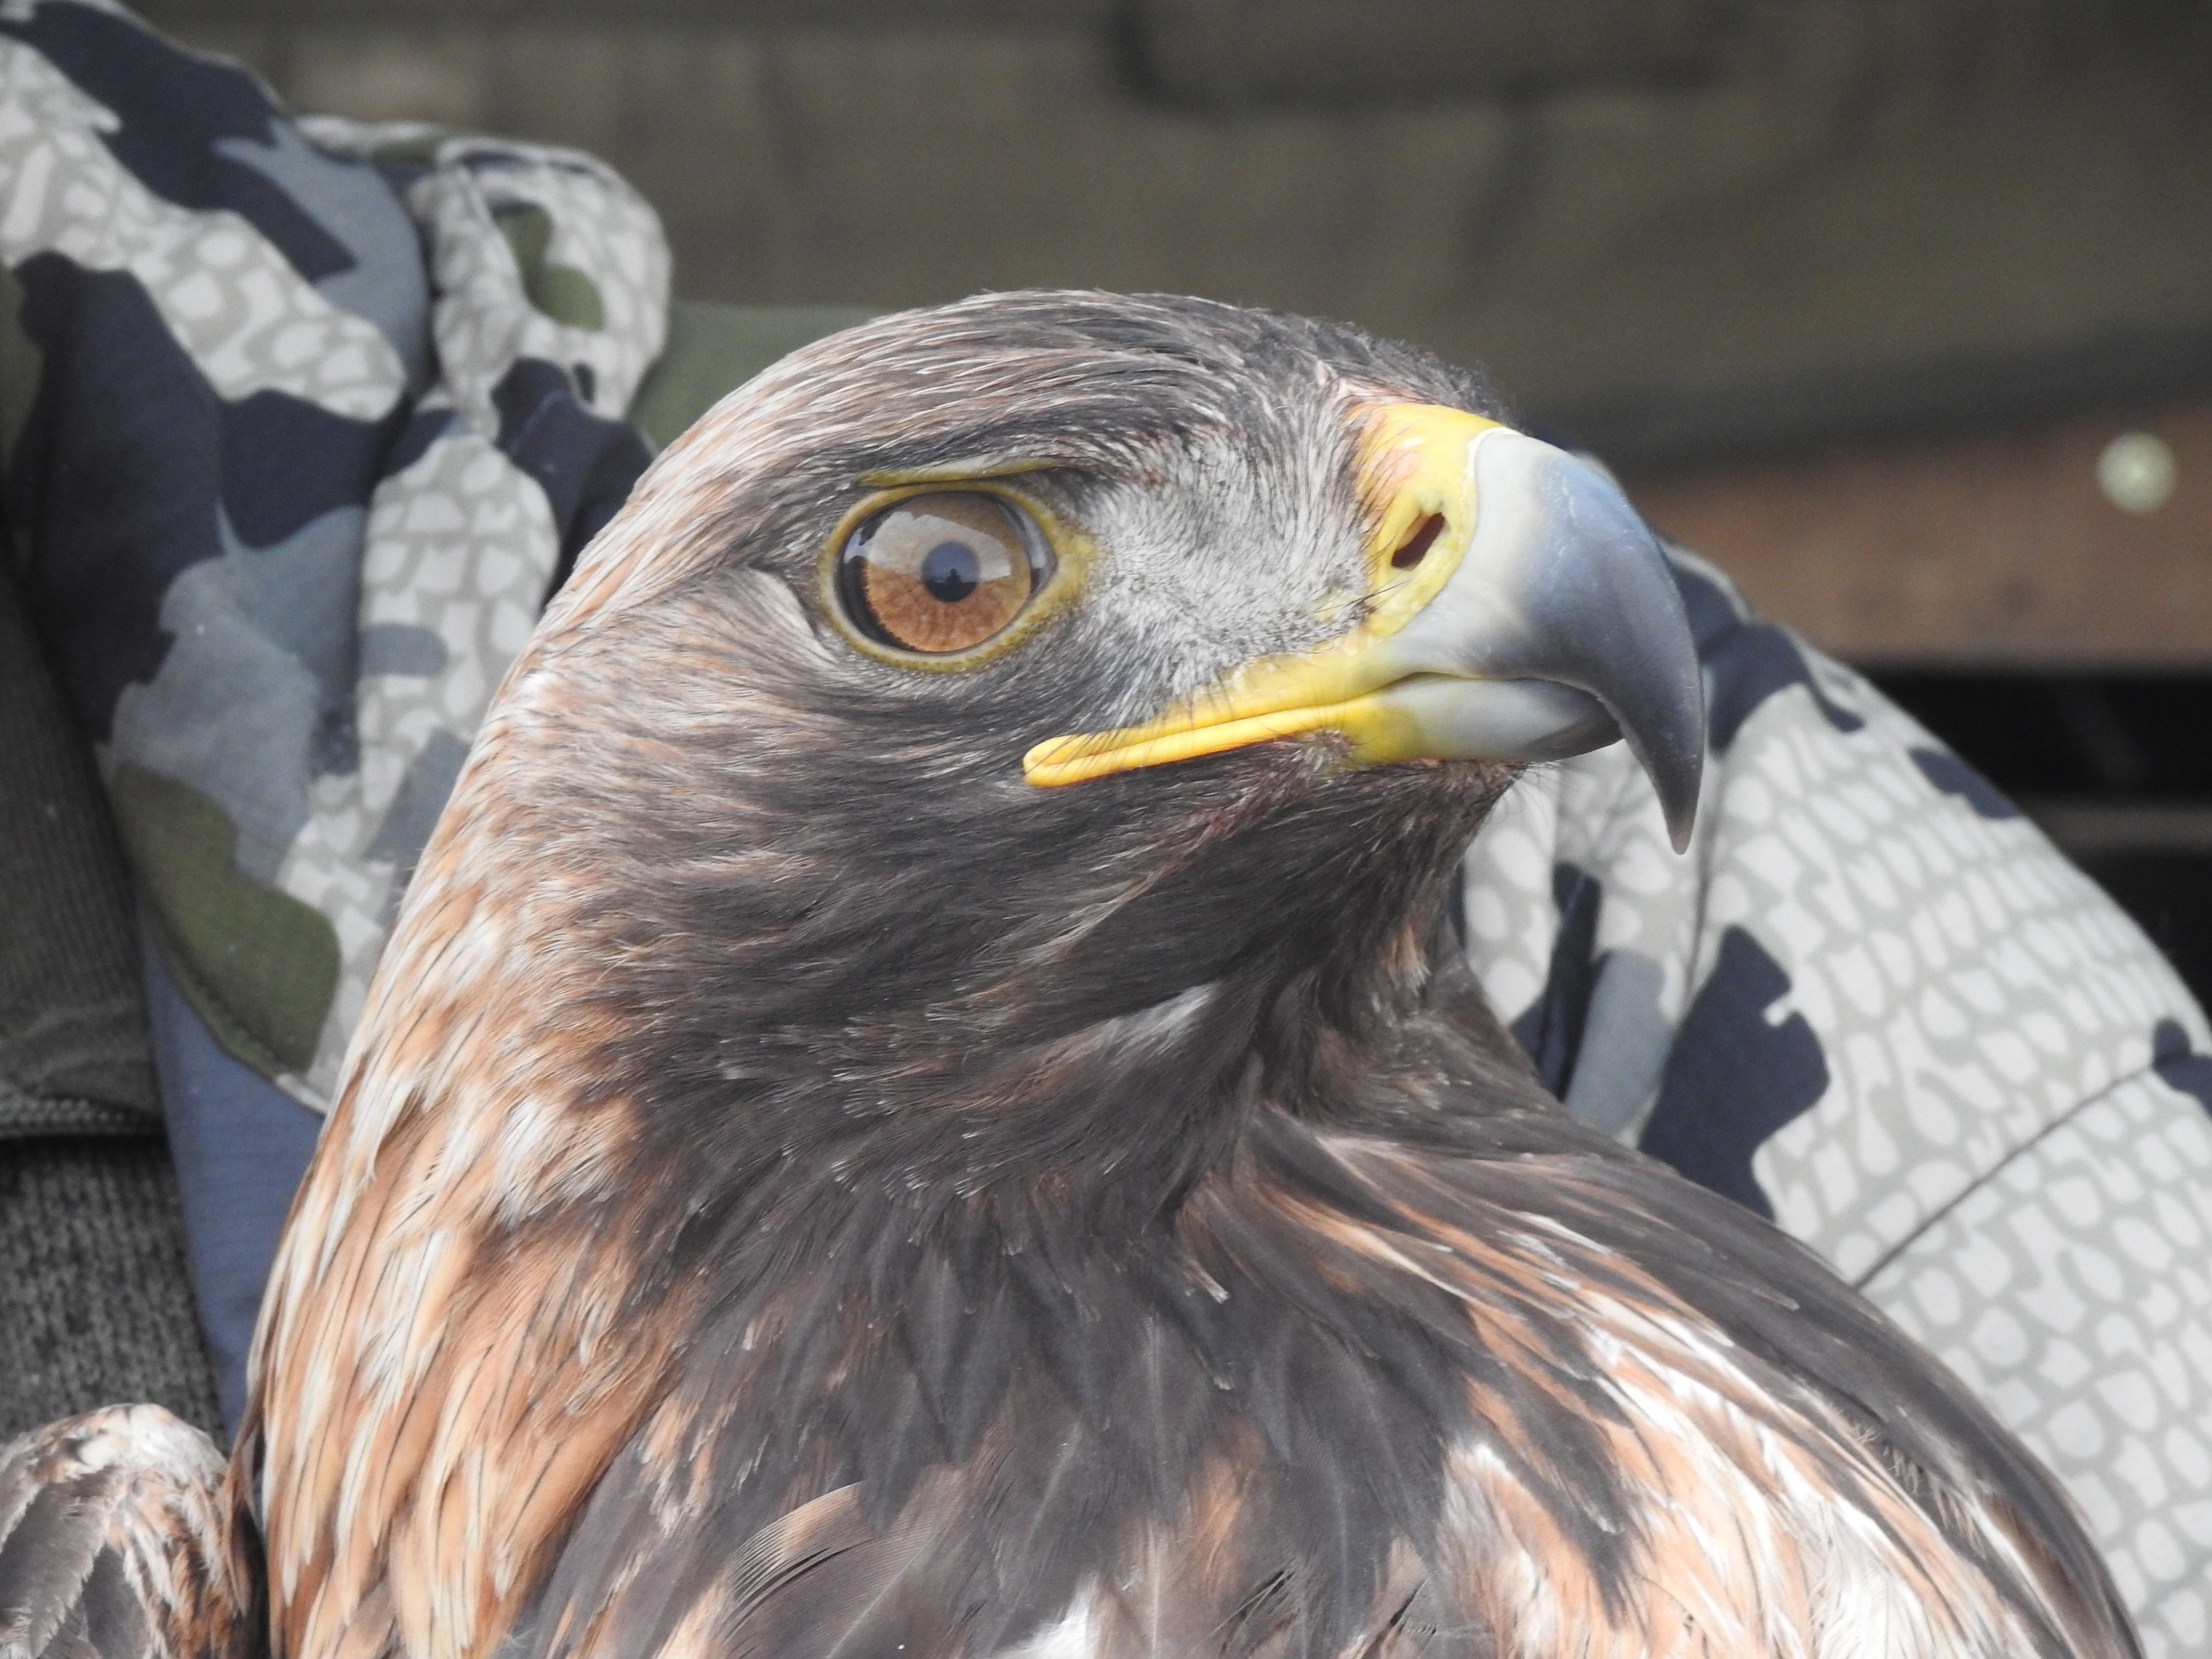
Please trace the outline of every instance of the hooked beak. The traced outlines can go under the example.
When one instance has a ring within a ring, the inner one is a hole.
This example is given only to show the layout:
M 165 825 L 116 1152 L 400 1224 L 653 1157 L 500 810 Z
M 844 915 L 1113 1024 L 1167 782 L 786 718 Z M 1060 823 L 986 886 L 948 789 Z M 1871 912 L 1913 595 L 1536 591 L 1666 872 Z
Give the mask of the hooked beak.
M 1615 484 L 1598 468 L 1552 446 L 1467 412 L 1426 405 L 1382 404 L 1364 410 L 1356 465 L 1376 523 L 1368 551 L 1370 598 L 1364 620 L 1346 636 L 1303 655 L 1260 659 L 1142 726 L 1046 740 L 1024 757 L 1028 781 L 1047 787 L 1312 732 L 1339 734 L 1356 763 L 1458 759 L 1526 763 L 1561 759 L 1624 738 L 1656 788 L 1675 849 L 1686 848 L 1697 804 L 1705 747 L 1705 708 L 1699 670 L 1685 611 L 1656 541 Z

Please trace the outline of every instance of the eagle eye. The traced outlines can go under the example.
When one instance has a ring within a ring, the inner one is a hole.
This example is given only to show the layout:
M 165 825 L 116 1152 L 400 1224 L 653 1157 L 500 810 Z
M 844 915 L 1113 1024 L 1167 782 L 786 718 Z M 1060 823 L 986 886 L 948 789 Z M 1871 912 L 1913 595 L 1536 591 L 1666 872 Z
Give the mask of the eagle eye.
M 921 654 L 945 655 L 971 649 L 997 635 L 1017 617 L 1051 572 L 1046 538 L 1033 519 L 1015 502 L 982 491 L 937 491 L 904 496 L 856 525 L 836 556 L 835 587 L 839 603 L 854 628 L 880 644 Z

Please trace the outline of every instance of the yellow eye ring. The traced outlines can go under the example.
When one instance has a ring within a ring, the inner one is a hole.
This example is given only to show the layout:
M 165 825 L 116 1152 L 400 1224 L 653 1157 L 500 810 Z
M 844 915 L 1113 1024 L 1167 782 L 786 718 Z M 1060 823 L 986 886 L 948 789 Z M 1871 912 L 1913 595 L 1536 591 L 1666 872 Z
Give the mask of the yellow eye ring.
M 1031 495 L 985 477 L 931 479 L 874 491 L 844 514 L 825 546 L 817 568 L 822 602 L 845 638 L 867 655 L 902 666 L 937 670 L 964 670 L 994 659 L 1013 647 L 1072 598 L 1091 550 L 1089 542 Z

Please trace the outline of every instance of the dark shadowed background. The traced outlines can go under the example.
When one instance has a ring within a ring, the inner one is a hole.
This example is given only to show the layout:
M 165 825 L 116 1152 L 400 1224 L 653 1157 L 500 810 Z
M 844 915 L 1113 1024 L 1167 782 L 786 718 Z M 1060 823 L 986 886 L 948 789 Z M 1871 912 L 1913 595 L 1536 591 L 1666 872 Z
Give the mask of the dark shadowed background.
M 145 0 L 156 27 L 256 66 L 296 109 L 429 120 L 587 148 L 622 169 L 665 216 L 684 297 L 755 305 L 898 307 L 1037 283 L 1179 290 L 1350 319 L 1482 364 L 1540 428 L 1592 447 L 1623 475 L 1654 522 L 1728 565 L 1764 608 L 1864 668 L 2023 803 L 2136 914 L 2203 993 L 2212 988 L 2212 9 L 2195 0 Z

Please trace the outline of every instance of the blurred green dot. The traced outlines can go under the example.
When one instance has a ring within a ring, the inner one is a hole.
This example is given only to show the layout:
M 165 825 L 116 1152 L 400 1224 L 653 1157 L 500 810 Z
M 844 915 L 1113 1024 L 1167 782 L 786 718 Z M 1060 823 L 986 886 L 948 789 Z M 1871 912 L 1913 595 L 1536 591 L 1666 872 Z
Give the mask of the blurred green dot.
M 2115 506 L 2132 514 L 2148 514 L 2163 507 L 2173 494 L 2178 477 L 2178 465 L 2172 450 L 2162 439 L 2146 432 L 2130 432 L 2114 438 L 2102 451 L 2096 464 L 2096 477 L 2101 491 Z

